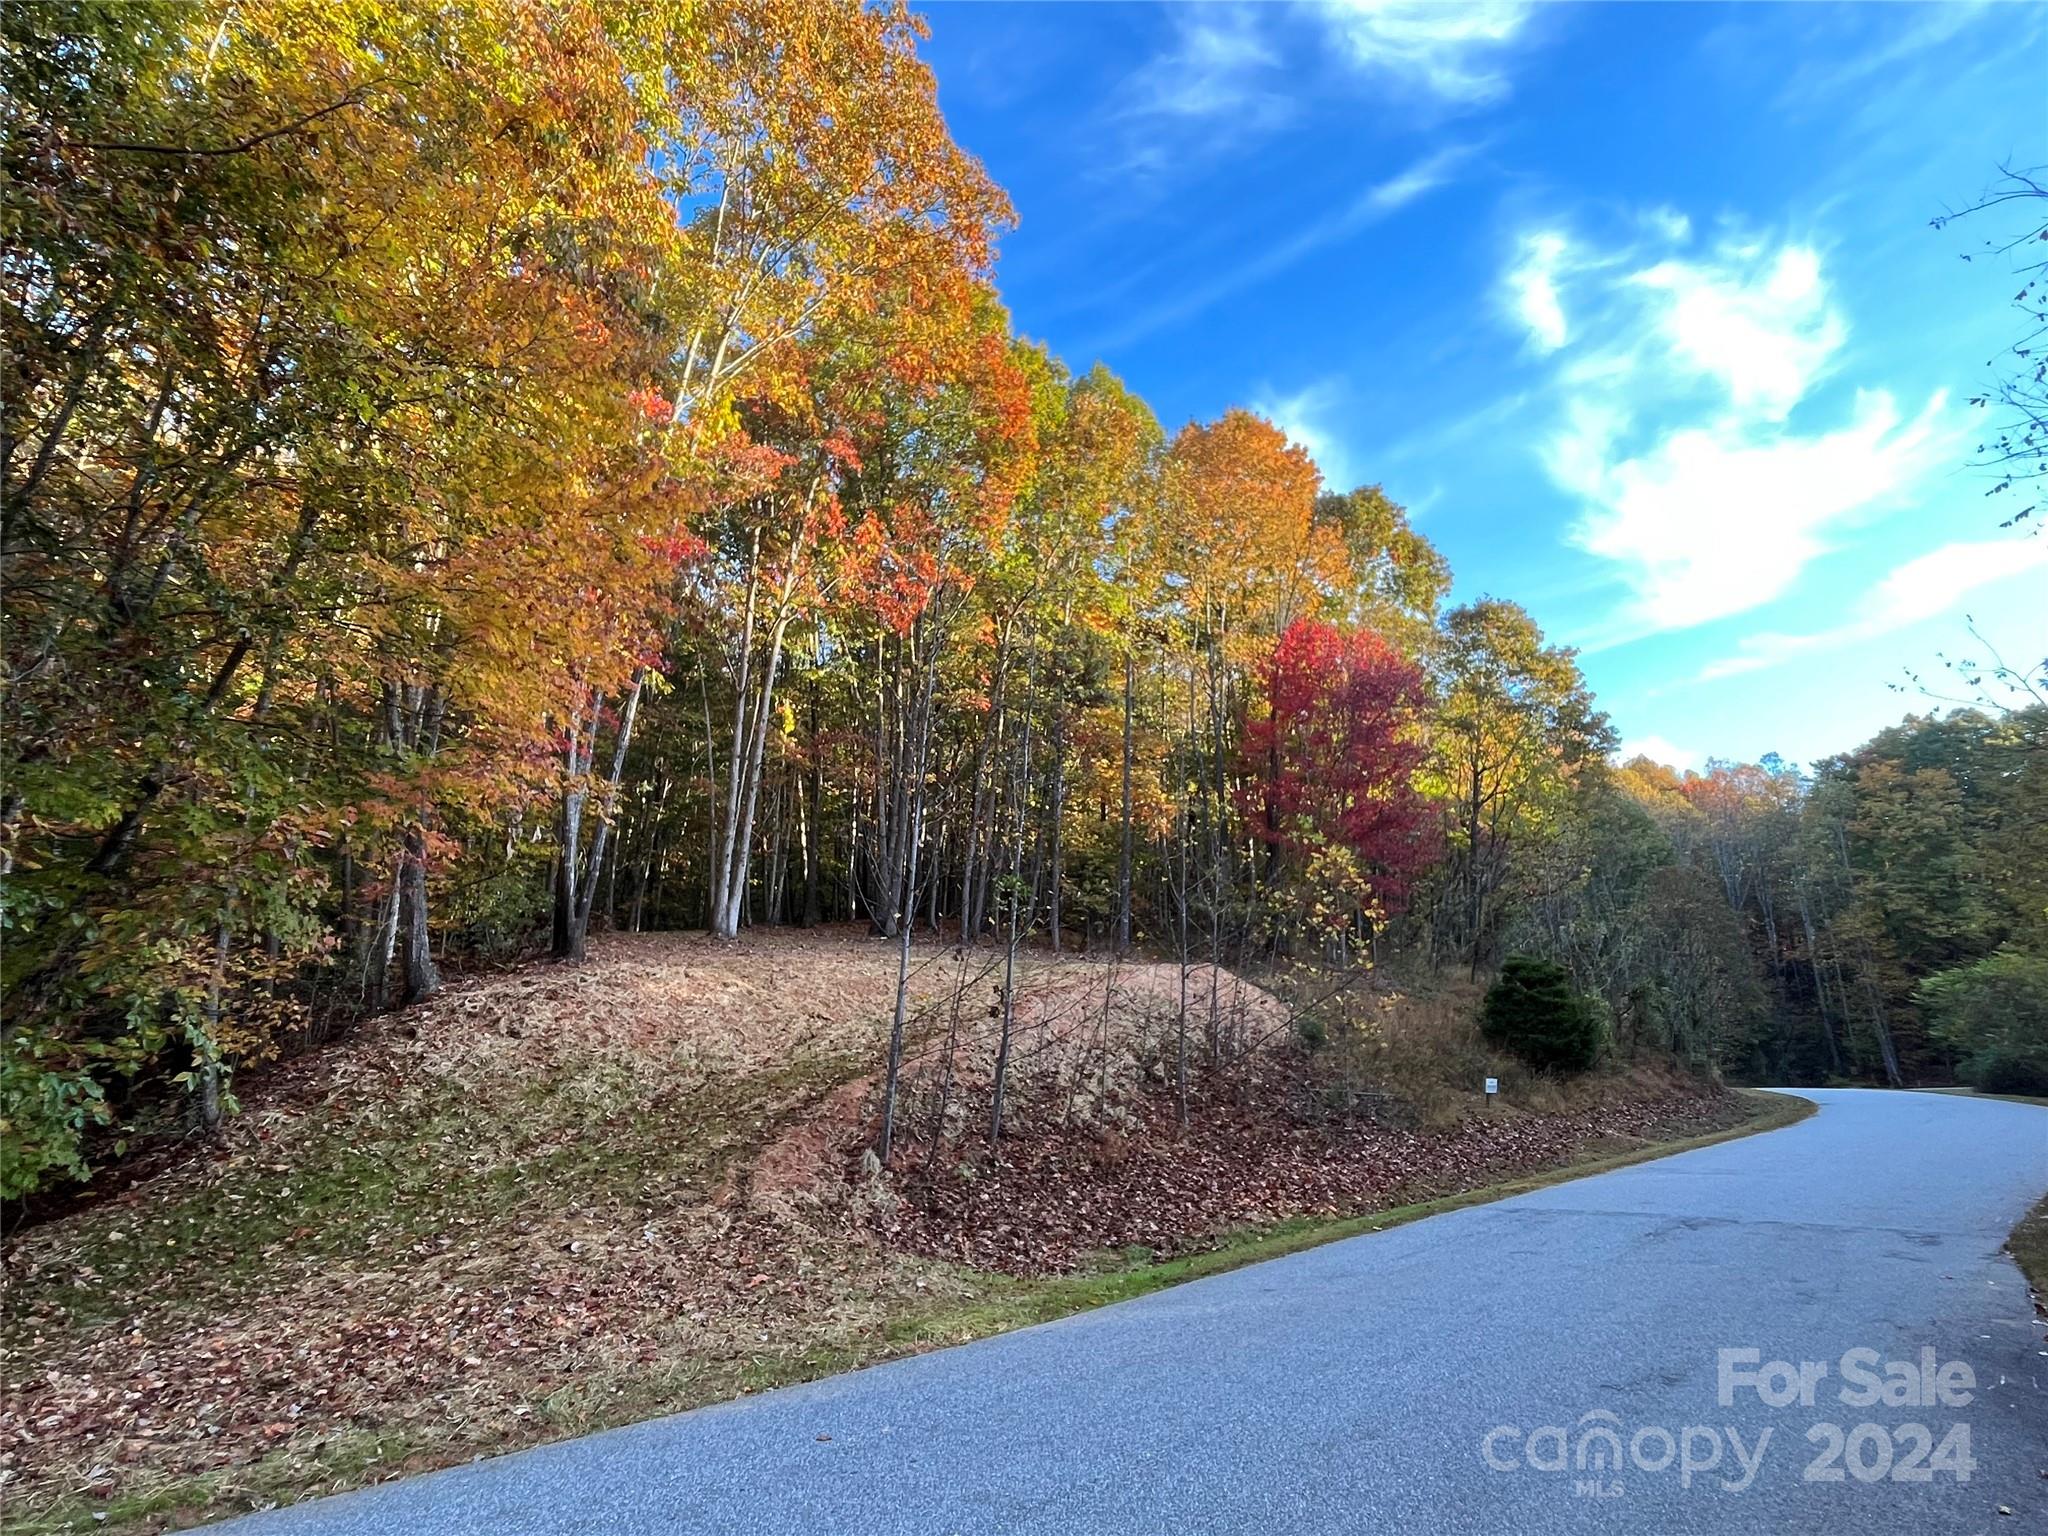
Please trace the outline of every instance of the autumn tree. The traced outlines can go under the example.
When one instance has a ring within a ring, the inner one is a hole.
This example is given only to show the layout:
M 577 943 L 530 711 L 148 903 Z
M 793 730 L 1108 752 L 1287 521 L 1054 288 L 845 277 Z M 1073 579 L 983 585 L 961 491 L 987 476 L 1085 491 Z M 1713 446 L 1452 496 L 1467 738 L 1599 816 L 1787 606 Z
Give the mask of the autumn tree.
M 600 497 L 632 503 L 641 468 L 622 402 L 656 361 L 635 307 L 669 215 L 636 161 L 644 120 L 615 40 L 591 16 L 488 3 L 350 18 L 327 8 L 276 3 L 9 12 L 9 181 L 29 216 L 7 258 L 9 358 L 4 554 L 10 595 L 7 825 L 13 830 L 9 1006 L 48 1022 L 32 1034 L 39 1060 L 84 1095 L 109 1054 L 82 1018 L 110 1002 L 128 1014 L 112 1056 L 134 1066 L 179 1049 L 211 1066 L 237 999 L 261 1010 L 295 963 L 319 957 L 338 851 L 346 907 L 384 883 L 397 900 L 384 931 L 408 933 L 406 991 L 432 991 L 423 870 L 466 738 L 504 748 L 543 729 L 527 677 L 535 647 L 493 621 L 547 612 L 536 591 L 482 621 L 481 610 L 510 596 L 492 562 L 553 542 Z M 486 631 L 524 670 L 498 675 L 473 642 Z M 547 527 L 529 544 L 495 520 L 514 507 Z M 466 758 L 471 784 L 499 780 L 505 757 Z M 93 1113 L 60 1089 L 62 1121 Z M 600 567 L 623 601 L 637 578 Z M 266 1040 L 241 1033 L 235 1051 L 261 1054 Z
M 787 409 L 831 435 L 801 383 L 840 325 L 855 329 L 886 304 L 899 322 L 927 308 L 925 291 L 952 291 L 990 266 L 993 234 L 1011 217 L 1003 195 L 944 129 L 930 72 L 914 53 L 923 28 L 904 8 L 818 7 L 799 0 L 748 0 L 705 8 L 691 17 L 687 63 L 673 71 L 673 128 L 657 159 L 666 195 L 687 212 L 665 304 L 674 319 L 679 358 L 667 442 L 679 476 L 700 475 L 704 450 L 730 428 L 736 386 L 753 375 L 758 409 Z M 722 937 L 736 934 L 749 871 L 752 829 L 783 647 L 819 537 L 836 535 L 832 469 L 816 465 L 792 482 L 793 527 L 763 567 L 759 525 L 745 544 L 744 600 L 719 611 L 737 616 L 739 634 L 726 640 L 728 683 L 734 690 L 723 812 L 715 818 L 710 928 Z M 633 672 L 620 713 L 630 723 L 650 672 L 644 664 Z M 615 801 L 631 730 L 624 724 L 607 796 Z
M 1546 645 L 1536 623 L 1516 604 L 1486 598 L 1445 615 L 1436 660 L 1438 694 L 1433 779 L 1450 810 L 1447 819 L 1452 861 L 1440 898 L 1438 927 L 1464 955 L 1475 978 L 1492 945 L 1513 848 L 1555 823 L 1572 783 L 1602 770 L 1614 738 L 1604 715 L 1596 710 L 1570 649 Z
M 1405 908 L 1412 882 L 1438 852 L 1441 832 L 1436 814 L 1415 784 L 1427 752 L 1422 732 L 1428 691 L 1422 670 L 1369 630 L 1346 632 L 1320 621 L 1298 618 L 1283 633 L 1266 670 L 1264 706 L 1242 728 L 1248 785 L 1246 817 L 1295 888 L 1299 912 L 1312 932 L 1369 937 L 1383 920 Z
M 1407 512 L 1375 484 L 1341 494 L 1328 492 L 1317 497 L 1314 524 L 1341 539 L 1347 580 L 1333 598 L 1341 616 L 1349 623 L 1373 626 L 1418 651 L 1427 647 L 1426 633 L 1451 585 L 1449 564 L 1429 540 L 1412 529 Z

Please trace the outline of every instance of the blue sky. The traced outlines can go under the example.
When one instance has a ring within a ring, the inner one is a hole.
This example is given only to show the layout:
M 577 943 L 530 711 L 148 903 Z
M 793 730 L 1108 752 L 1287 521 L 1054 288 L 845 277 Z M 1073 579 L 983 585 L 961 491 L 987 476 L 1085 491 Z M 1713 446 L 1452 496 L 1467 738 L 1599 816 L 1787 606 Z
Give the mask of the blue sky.
M 1169 430 L 1238 403 L 1264 411 L 1310 448 L 1332 483 L 1382 482 L 1453 562 L 1458 601 L 1488 594 L 1521 600 L 1554 638 L 1571 643 L 1626 742 L 1684 766 L 1775 751 L 1801 763 L 1854 745 L 1919 701 L 1886 685 L 1972 648 L 1965 613 L 2011 658 L 2048 651 L 2048 540 L 2004 533 L 1972 456 L 1985 363 L 2015 334 L 2007 269 L 1958 259 L 1998 229 L 1930 231 L 1928 219 L 1985 188 L 2001 163 L 2048 163 L 2048 8 L 2038 6 L 1393 4 L 1142 5 L 926 4 L 932 59 L 951 128 L 1011 192 L 1022 223 L 1005 241 L 998 282 L 1019 326 L 1080 368 L 1099 358 L 1148 398 Z

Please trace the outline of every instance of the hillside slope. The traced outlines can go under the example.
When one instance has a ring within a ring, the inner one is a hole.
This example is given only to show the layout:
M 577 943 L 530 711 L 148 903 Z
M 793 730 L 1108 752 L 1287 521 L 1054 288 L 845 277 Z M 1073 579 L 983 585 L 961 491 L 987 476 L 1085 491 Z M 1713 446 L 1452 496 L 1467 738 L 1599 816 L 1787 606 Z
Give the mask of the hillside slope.
M 464 980 L 430 1005 L 368 1025 L 345 1043 L 245 1086 L 245 1108 L 218 1140 L 147 1180 L 19 1235 L 12 1246 L 0 1453 L 11 1529 L 108 1528 L 226 1512 L 741 1393 L 999 1325 L 1043 1277 L 1184 1254 L 1288 1217 L 1350 1215 L 1655 1138 L 1718 1128 L 1745 1113 L 1730 1097 L 1676 1076 L 1609 1077 L 1573 1090 L 1524 1084 L 1522 1105 L 1432 1126 L 1323 1113 L 1279 999 L 1225 972 L 1211 1002 L 1205 971 L 1186 979 L 1190 1049 L 1231 1051 L 1234 1070 L 1193 1075 L 1185 1133 L 1174 1088 L 1183 994 L 1179 967 L 1029 955 L 1022 961 L 1005 1152 L 992 1159 L 985 1140 L 1002 955 L 919 946 L 899 1159 L 883 1174 L 867 1155 L 894 991 L 896 948 L 853 930 L 762 933 L 725 945 L 692 934 L 612 938 L 580 970 L 540 966 Z

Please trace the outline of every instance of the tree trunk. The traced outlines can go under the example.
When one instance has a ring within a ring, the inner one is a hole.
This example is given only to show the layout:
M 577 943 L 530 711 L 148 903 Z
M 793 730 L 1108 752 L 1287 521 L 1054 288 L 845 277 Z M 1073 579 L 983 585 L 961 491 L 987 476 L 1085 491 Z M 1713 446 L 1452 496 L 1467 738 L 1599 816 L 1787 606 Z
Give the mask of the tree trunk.
M 924 675 L 914 721 L 903 732 L 908 773 L 914 781 L 909 791 L 903 874 L 894 899 L 895 936 L 898 944 L 898 972 L 884 1092 L 882 1123 L 878 1155 L 886 1167 L 892 1153 L 905 1036 L 920 844 L 922 840 L 931 721 L 937 677 L 937 636 L 923 660 Z
M 552 913 L 551 954 L 556 960 L 580 960 L 583 954 L 575 923 L 580 855 L 581 818 L 587 792 L 584 781 L 589 754 L 582 735 L 582 701 L 574 706 L 568 725 L 565 765 L 566 775 L 559 816 L 558 858 L 555 867 Z
M 1050 743 L 1052 754 L 1049 829 L 1050 848 L 1049 899 L 1049 920 L 1052 953 L 1056 956 L 1062 954 L 1063 810 L 1065 781 L 1064 770 L 1064 718 L 1063 701 L 1056 698 Z
M 822 748 L 819 741 L 817 693 L 815 687 L 811 690 L 811 746 L 805 781 L 808 802 L 803 818 L 805 888 L 801 924 L 806 928 L 817 927 L 822 921 L 821 887 L 824 825 L 822 806 L 823 790 Z
M 709 931 L 722 939 L 736 936 L 738 916 L 730 911 L 743 791 L 744 765 L 750 755 L 748 730 L 754 642 L 759 598 L 759 530 L 755 531 L 750 552 L 734 700 L 734 716 L 723 814 L 714 821 L 712 838 Z
M 1466 807 L 1467 835 L 1468 909 L 1469 979 L 1476 982 L 1480 969 L 1482 916 L 1483 902 L 1480 863 L 1480 816 L 1482 804 L 1481 764 L 1476 752 L 1471 764 L 1470 794 Z
M 382 1013 L 389 1004 L 389 974 L 395 951 L 399 909 L 400 885 L 398 865 L 394 864 L 391 885 L 382 903 L 378 923 L 374 929 L 366 930 L 367 940 L 362 957 L 362 972 L 360 992 L 367 1010 L 372 1013 Z
M 1008 937 L 1004 960 L 1004 972 L 1001 1001 L 999 1046 L 994 1075 L 990 1127 L 990 1145 L 995 1148 L 1002 1136 L 1007 1076 L 1013 1037 L 1014 1013 L 1014 973 L 1018 936 L 1018 901 L 1021 893 L 1014 878 L 1010 890 Z
M 1835 1075 L 1840 1075 L 1843 1066 L 1837 1041 L 1828 1013 L 1828 999 L 1810 904 L 1805 889 L 1799 891 L 1800 916 L 1809 952 L 1809 959 L 1816 990 L 1816 1008 L 1828 1053 L 1831 1071 Z
M 425 865 L 425 834 L 419 821 L 408 823 L 403 836 L 403 850 L 399 874 L 399 933 L 404 985 L 403 1002 L 410 1005 L 432 997 L 443 985 L 430 946 Z
M 587 872 L 574 906 L 569 958 L 580 961 L 583 957 L 589 924 L 614 822 L 618 814 L 618 795 L 647 672 L 636 668 L 615 738 L 613 754 L 599 822 L 592 841 Z M 593 710 L 590 745 L 585 750 L 586 767 L 595 749 L 597 718 Z
M 1124 669 L 1121 774 L 1121 817 L 1114 954 L 1121 959 L 1129 953 L 1131 940 L 1133 849 L 1133 771 L 1134 655 L 1127 648 Z

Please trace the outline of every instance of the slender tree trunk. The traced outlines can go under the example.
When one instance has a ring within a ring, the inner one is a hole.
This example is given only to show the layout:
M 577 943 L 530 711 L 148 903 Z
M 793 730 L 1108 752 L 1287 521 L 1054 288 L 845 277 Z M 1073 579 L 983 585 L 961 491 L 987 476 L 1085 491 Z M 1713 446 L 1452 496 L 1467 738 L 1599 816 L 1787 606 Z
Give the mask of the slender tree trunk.
M 1121 774 L 1121 814 L 1114 954 L 1120 959 L 1129 953 L 1131 941 L 1133 851 L 1133 777 L 1134 653 L 1127 647 L 1124 662 Z
M 748 732 L 754 640 L 759 592 L 758 571 L 760 535 L 756 530 L 750 552 L 743 623 L 734 696 L 734 718 L 723 814 L 714 824 L 712 843 L 709 929 L 714 936 L 728 938 L 737 935 L 738 915 L 730 911 L 743 788 L 744 766 L 749 756 Z
M 555 865 L 552 913 L 551 953 L 556 960 L 581 959 L 575 920 L 580 857 L 581 819 L 587 792 L 584 781 L 589 755 L 583 739 L 583 702 L 579 700 L 574 706 L 568 723 L 565 763 L 566 775 L 560 810 L 558 859 Z
M 808 929 L 822 923 L 821 885 L 824 831 L 822 746 L 819 739 L 817 691 L 815 685 L 811 691 L 811 746 L 806 778 L 808 805 L 804 825 L 805 888 L 802 925 Z
M 399 864 L 394 862 L 390 887 L 383 900 L 377 925 L 366 932 L 367 940 L 362 957 L 361 992 L 368 1012 L 381 1013 L 387 1008 L 389 999 L 389 974 L 395 951 L 399 909 Z
M 196 1051 L 194 1063 L 194 1091 L 191 1108 L 194 1129 L 209 1136 L 218 1129 L 223 1113 L 223 1087 L 219 1044 L 226 970 L 231 938 L 230 914 L 234 896 L 229 892 L 216 927 L 214 951 L 207 992 L 205 1038 Z
M 966 830 L 961 877 L 960 939 L 963 946 L 979 938 L 982 921 L 981 888 L 977 873 L 985 858 L 994 858 L 996 797 L 986 783 L 989 759 L 1003 731 L 1005 695 L 1010 652 L 1011 620 L 1006 619 L 999 632 L 987 725 L 976 744 L 971 777 L 971 806 Z M 983 853 L 985 820 L 987 853 Z
M 962 949 L 949 1014 L 940 1091 L 925 1159 L 925 1173 L 927 1186 L 936 1174 L 955 1082 L 958 1043 L 967 977 L 967 956 Z
M 1052 759 L 1049 822 L 1050 860 L 1049 895 L 1049 920 L 1052 953 L 1057 956 L 1062 953 L 1063 818 L 1065 781 L 1064 770 L 1065 745 L 1063 700 L 1056 698 L 1050 743 Z
M 1480 970 L 1483 903 L 1480 862 L 1480 818 L 1482 803 L 1481 765 L 1476 752 L 1471 762 L 1469 796 L 1466 807 L 1467 837 L 1468 906 L 1469 979 L 1476 982 Z
M 716 820 L 719 791 L 715 754 L 715 736 L 709 702 L 706 669 L 700 659 L 698 675 L 704 732 L 706 778 L 712 821 L 710 836 L 712 855 L 707 861 L 707 926 L 715 932 L 716 908 L 720 886 L 717 846 Z
M 779 774 L 776 788 L 770 800 L 770 823 L 768 861 L 764 907 L 764 920 L 771 927 L 782 927 L 785 922 L 785 892 L 787 868 L 786 806 L 787 796 L 787 773 Z
M 1816 990 L 1816 1007 L 1829 1058 L 1831 1074 L 1839 1076 L 1842 1070 L 1842 1062 L 1836 1037 L 1828 1013 L 1828 994 L 1824 980 L 1815 926 L 1806 892 L 1802 888 L 1799 893 L 1800 914 Z
M 634 934 L 642 930 L 650 877 L 662 845 L 666 805 L 673 782 L 673 776 L 657 761 L 656 770 L 660 777 L 660 787 L 651 812 L 645 817 L 647 824 L 641 836 L 642 845 L 635 878 L 629 926 Z
M 912 756 L 917 781 L 910 798 L 908 849 L 894 914 L 898 954 L 898 972 L 890 1038 L 879 1156 L 885 1167 L 892 1155 L 901 1066 L 905 1039 L 918 860 L 925 792 L 923 772 L 929 729 L 931 682 L 927 682 Z
M 593 836 L 587 871 L 580 892 L 575 898 L 568 958 L 582 960 L 592 911 L 611 836 L 612 826 L 618 815 L 618 796 L 646 676 L 644 667 L 635 671 L 616 733 L 610 770 L 607 776 L 599 823 Z M 586 767 L 594 751 L 598 713 L 593 709 L 590 746 L 585 751 Z
M 905 848 L 902 879 L 894 888 L 894 918 L 898 948 L 898 973 L 883 1099 L 882 1123 L 878 1154 L 885 1167 L 892 1154 L 907 1020 L 912 938 L 926 798 L 926 775 L 942 625 L 929 611 L 919 625 L 928 625 L 928 647 L 921 661 L 923 675 L 914 714 L 901 731 L 910 785 L 904 838 Z
M 727 901 L 728 921 L 736 932 L 739 913 L 744 910 L 750 871 L 754 827 L 765 758 L 765 745 L 787 622 L 786 611 L 772 626 L 769 655 L 762 672 L 745 775 L 744 803 L 738 826 L 738 838 L 729 867 Z
M 1184 1136 L 1189 1124 L 1188 994 L 1190 962 L 1188 896 L 1190 858 L 1186 824 L 1187 808 L 1184 796 L 1177 817 L 1176 839 L 1179 856 L 1179 876 L 1174 890 L 1177 921 L 1179 972 L 1179 994 L 1176 1021 L 1176 1098 L 1179 1129 Z
M 1014 870 L 1009 892 L 1008 935 L 1004 959 L 1004 972 L 1001 1001 L 999 1046 L 994 1076 L 990 1128 L 991 1147 L 1001 1142 L 1006 1096 L 1007 1074 L 1010 1062 L 1014 1021 L 1014 972 L 1019 933 L 1018 910 L 1021 887 Z
M 723 842 L 715 849 L 714 863 L 717 872 L 711 930 L 720 937 L 735 936 L 746 901 L 755 821 L 766 745 L 785 638 L 794 610 L 810 516 L 820 482 L 813 480 L 786 559 L 779 589 L 774 592 L 767 650 L 750 716 L 747 703 L 760 585 L 760 535 L 756 532 L 751 552 L 737 697 L 732 768 L 729 778 Z

